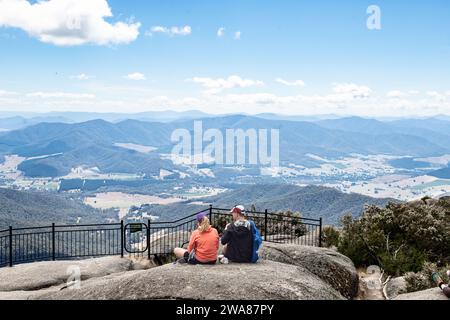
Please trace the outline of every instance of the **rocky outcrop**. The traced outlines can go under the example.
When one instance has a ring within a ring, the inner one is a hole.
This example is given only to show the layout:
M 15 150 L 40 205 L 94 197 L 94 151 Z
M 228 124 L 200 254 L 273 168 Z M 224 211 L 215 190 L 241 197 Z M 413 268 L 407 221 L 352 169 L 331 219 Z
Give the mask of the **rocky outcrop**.
M 344 297 L 349 298 L 355 297 L 358 291 L 358 275 L 352 261 L 350 259 L 335 251 L 330 249 L 306 246 L 300 246 L 292 244 L 286 244 L 264 243 L 262 248 L 259 253 L 260 257 L 263 259 L 271 260 L 303 267 L 314 274 L 340 292 Z
M 102 277 L 113 273 L 117 273 L 132 270 L 133 264 L 132 260 L 122 258 L 113 256 L 109 257 L 94 259 L 45 262 L 39 262 L 17 265 L 11 268 L 7 267 L 0 269 L 0 292 L 17 291 L 29 291 L 42 289 L 58 285 L 65 283 L 72 273 L 79 271 L 75 268 L 79 268 L 81 280 L 86 280 L 92 278 Z
M 178 232 L 168 233 L 159 232 L 151 235 L 150 240 L 150 248 L 151 252 L 159 253 L 172 252 L 173 248 L 182 246 L 186 247 L 189 241 L 191 233 L 187 231 L 176 231 Z
M 442 290 L 436 287 L 431 289 L 420 291 L 402 294 L 398 295 L 394 300 L 449 300 L 442 292 Z
M 406 281 L 404 277 L 397 277 L 392 279 L 386 284 L 385 289 L 386 298 L 390 300 L 394 299 L 395 298 L 399 295 L 407 292 L 407 286 Z
M 39 299 L 206 299 L 223 300 L 230 299 L 247 300 L 302 299 L 316 300 L 323 299 L 331 300 L 344 299 L 341 295 L 329 285 L 305 269 L 295 266 L 272 261 L 263 261 L 256 265 L 248 264 L 238 264 L 218 265 L 214 266 L 169 264 L 148 270 L 131 272 L 119 277 L 112 276 L 100 279 L 87 281 L 82 284 L 81 289 L 75 290 L 66 289 L 53 293 L 46 293 L 38 297 L 32 297 Z
M 340 300 L 352 297 L 355 293 L 354 285 L 356 270 L 348 259 L 332 250 L 294 245 L 265 243 L 260 252 L 261 260 L 255 264 L 198 265 L 194 266 L 183 264 L 169 264 L 144 270 L 136 270 L 136 264 L 126 258 L 112 257 L 77 261 L 45 262 L 0 269 L 0 299 L 175 299 L 215 299 L 258 300 L 277 299 Z M 67 268 L 71 265 L 79 265 L 82 280 L 78 289 L 66 283 L 68 277 Z

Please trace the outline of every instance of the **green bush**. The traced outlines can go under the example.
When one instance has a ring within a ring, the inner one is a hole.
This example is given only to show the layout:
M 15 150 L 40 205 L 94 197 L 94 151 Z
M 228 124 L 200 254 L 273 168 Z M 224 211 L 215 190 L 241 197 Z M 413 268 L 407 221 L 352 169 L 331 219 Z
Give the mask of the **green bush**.
M 438 286 L 433 281 L 431 276 L 433 272 L 437 272 L 441 277 L 444 282 L 448 283 L 450 280 L 446 274 L 446 271 L 450 269 L 450 264 L 439 268 L 436 264 L 427 262 L 425 262 L 422 269 L 420 272 L 413 273 L 415 272 L 408 272 L 405 276 L 406 286 L 407 292 L 412 292 L 424 290 Z
M 279 211 L 276 215 L 270 214 L 268 215 L 267 226 L 267 235 L 291 235 L 298 237 L 305 235 L 307 232 L 307 227 L 301 223 L 301 215 L 297 212 L 288 211 L 283 212 Z M 232 216 L 227 214 L 225 215 L 214 215 L 212 226 L 216 228 L 220 235 L 224 231 L 227 224 L 232 222 Z M 247 218 L 254 221 L 256 226 L 260 230 L 261 235 L 265 235 L 265 216 L 261 214 L 255 214 L 249 211 L 247 217 Z
M 361 217 L 354 219 L 350 216 L 345 216 L 342 220 L 343 227 L 339 241 L 338 250 L 352 259 L 356 266 L 378 265 L 391 275 L 400 275 L 408 271 L 417 272 L 421 270 L 425 261 L 440 263 L 450 263 L 450 200 L 428 200 L 409 203 L 390 203 L 384 208 L 373 206 L 368 206 Z
M 232 222 L 232 216 L 230 215 L 216 215 L 213 217 L 213 221 L 211 223 L 214 228 L 216 228 L 219 234 L 223 234 L 223 233 L 225 229 L 226 225 Z
M 277 212 L 277 215 L 269 215 L 268 223 L 268 227 L 267 234 L 270 235 L 278 234 L 279 235 L 293 235 L 299 237 L 304 235 L 308 232 L 306 225 L 302 224 L 301 215 L 299 212 L 293 212 L 288 210 L 286 211 L 281 211 Z
M 324 226 L 322 230 L 322 245 L 327 248 L 334 247 L 332 246 L 337 247 L 339 244 L 339 238 L 340 234 L 338 230 L 331 226 Z

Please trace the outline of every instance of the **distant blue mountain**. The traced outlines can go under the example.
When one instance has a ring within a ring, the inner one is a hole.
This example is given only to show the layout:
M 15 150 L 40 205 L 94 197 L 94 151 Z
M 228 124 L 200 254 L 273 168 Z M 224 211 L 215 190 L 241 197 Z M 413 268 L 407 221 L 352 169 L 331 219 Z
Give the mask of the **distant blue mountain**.
M 62 153 L 50 158 L 29 160 L 21 164 L 21 168 L 28 175 L 36 176 L 40 170 L 53 176 L 68 173 L 72 167 L 82 164 L 96 166 L 106 172 L 142 172 L 153 175 L 159 172 L 159 168 L 174 169 L 171 161 L 159 159 L 158 152 L 169 153 L 172 147 L 170 136 L 175 129 L 183 128 L 193 131 L 194 119 L 180 119 L 170 122 L 153 122 L 130 119 L 115 123 L 97 119 L 79 123 L 41 123 L 18 130 L 7 132 L 0 135 L 0 154 L 12 153 L 30 157 Z M 450 134 L 445 131 L 445 122 L 434 119 L 384 122 L 376 120 L 355 117 L 323 120 L 313 122 L 301 121 L 274 120 L 242 115 L 224 116 L 202 118 L 204 131 L 209 128 L 226 129 L 280 129 L 280 155 L 283 162 L 312 164 L 308 153 L 326 157 L 340 157 L 352 154 L 383 154 L 414 157 L 425 156 L 435 156 L 450 153 Z M 156 152 L 145 154 L 113 146 L 117 142 L 139 144 L 159 148 Z M 435 122 L 441 125 L 434 126 Z
M 44 113 L 22 112 L 0 112 L 0 128 L 11 129 L 17 129 L 22 128 L 28 125 L 36 124 L 40 122 L 61 122 L 66 123 L 83 122 L 100 119 L 111 122 L 118 122 L 129 119 L 144 121 L 168 122 L 177 120 L 209 117 L 212 115 L 196 110 L 192 110 L 180 112 L 168 110 L 166 111 L 152 111 L 137 113 L 108 113 L 86 112 L 52 112 Z
M 21 129 L 22 128 L 44 122 L 53 123 L 59 122 L 60 123 L 72 123 L 73 121 L 67 118 L 60 116 L 43 116 L 28 118 L 23 117 L 19 116 L 12 116 L 14 117 L 0 118 L 0 129 L 13 130 Z
M 428 173 L 428 175 L 433 176 L 437 178 L 444 179 L 450 179 L 450 167 L 446 167 L 446 168 L 439 169 Z

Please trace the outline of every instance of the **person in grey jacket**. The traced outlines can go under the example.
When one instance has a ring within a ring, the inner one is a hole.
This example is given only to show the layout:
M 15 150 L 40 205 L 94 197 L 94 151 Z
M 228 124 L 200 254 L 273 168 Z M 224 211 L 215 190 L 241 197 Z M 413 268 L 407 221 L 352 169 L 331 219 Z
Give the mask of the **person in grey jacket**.
M 223 246 L 223 255 L 225 259 L 221 260 L 222 264 L 228 260 L 233 262 L 250 263 L 252 259 L 252 251 L 253 241 L 250 222 L 245 218 L 245 210 L 243 206 L 240 205 L 235 207 L 230 211 L 233 217 L 233 222 L 227 225 L 221 238 L 221 242 Z

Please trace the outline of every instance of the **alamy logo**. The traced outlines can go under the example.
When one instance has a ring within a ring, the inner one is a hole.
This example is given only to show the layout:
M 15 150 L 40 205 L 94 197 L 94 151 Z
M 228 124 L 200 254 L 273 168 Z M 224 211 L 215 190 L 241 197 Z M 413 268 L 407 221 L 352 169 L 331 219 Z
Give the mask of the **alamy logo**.
M 193 136 L 188 129 L 177 129 L 171 133 L 171 142 L 177 144 L 173 147 L 171 156 L 174 163 L 181 164 L 181 163 L 197 165 L 207 163 L 213 163 L 217 165 L 255 165 L 277 167 L 279 166 L 279 129 L 225 129 L 225 135 L 222 130 L 211 128 L 204 131 L 202 121 L 194 121 Z
M 368 16 L 366 24 L 368 29 L 371 30 L 381 30 L 381 10 L 379 6 L 375 5 L 370 5 L 367 9 L 366 13 L 370 15 Z
M 66 14 L 66 26 L 68 30 L 80 30 L 81 28 L 81 21 L 79 13 L 71 9 L 69 9 Z
M 80 267 L 75 265 L 71 265 L 66 269 L 66 273 L 68 276 L 66 283 L 66 287 L 70 289 L 80 289 L 81 287 L 81 271 Z

